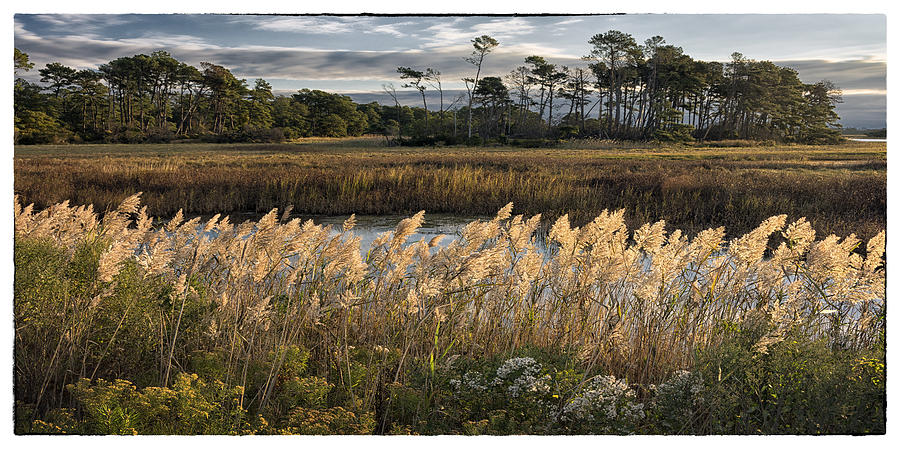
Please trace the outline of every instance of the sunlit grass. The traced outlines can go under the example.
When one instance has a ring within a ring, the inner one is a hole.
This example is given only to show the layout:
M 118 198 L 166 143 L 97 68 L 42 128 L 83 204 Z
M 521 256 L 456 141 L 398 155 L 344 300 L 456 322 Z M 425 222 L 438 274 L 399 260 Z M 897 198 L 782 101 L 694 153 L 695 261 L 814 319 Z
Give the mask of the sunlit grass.
M 424 219 L 420 211 L 362 249 L 351 217 L 337 230 L 270 212 L 257 221 L 233 223 L 226 217 L 185 220 L 181 214 L 157 227 L 135 195 L 101 217 L 88 207 L 58 204 L 42 211 L 15 201 L 15 367 L 18 428 L 21 432 L 146 433 L 875 433 L 884 432 L 885 232 L 868 241 L 820 234 L 804 219 L 788 222 L 785 215 L 772 216 L 741 237 L 725 238 L 725 228 L 707 229 L 690 238 L 658 221 L 629 229 L 623 211 L 603 211 L 583 227 L 572 227 L 566 215 L 554 221 L 543 244 L 535 240 L 539 217 L 513 216 L 511 203 L 490 219 L 468 223 L 454 242 L 440 247 L 437 239 L 409 241 Z
M 112 207 L 129 195 L 143 190 L 145 203 L 153 215 L 170 216 L 180 209 L 190 214 L 211 214 L 221 212 L 264 212 L 293 205 L 295 213 L 340 215 L 413 213 L 421 209 L 472 216 L 489 214 L 512 200 L 520 213 L 542 213 L 549 220 L 568 213 L 575 224 L 583 224 L 604 209 L 627 208 L 626 222 L 633 226 L 660 219 L 691 233 L 716 225 L 724 225 L 731 231 L 742 234 L 770 215 L 787 212 L 793 219 L 805 215 L 820 231 L 871 237 L 886 224 L 886 144 L 857 142 L 836 146 L 778 146 L 726 147 L 639 145 L 632 147 L 617 142 L 612 148 L 576 149 L 567 146 L 598 146 L 590 142 L 567 142 L 562 148 L 522 149 L 507 147 L 461 148 L 377 147 L 377 139 L 316 139 L 288 144 L 201 144 L 44 146 L 16 148 L 14 189 L 24 200 L 43 207 L 65 200 L 93 204 L 101 210 Z

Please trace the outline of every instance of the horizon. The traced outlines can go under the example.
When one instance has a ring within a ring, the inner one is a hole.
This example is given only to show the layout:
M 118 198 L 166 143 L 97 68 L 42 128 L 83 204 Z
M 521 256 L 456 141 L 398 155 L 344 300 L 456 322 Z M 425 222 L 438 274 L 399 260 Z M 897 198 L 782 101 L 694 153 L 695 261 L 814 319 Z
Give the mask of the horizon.
M 633 35 L 638 43 L 658 34 L 696 60 L 727 61 L 733 51 L 755 60 L 765 60 L 797 70 L 801 81 L 810 83 L 829 78 L 843 91 L 843 101 L 836 108 L 844 127 L 875 129 L 886 127 L 886 16 L 881 14 L 856 15 L 846 14 L 639 14 L 617 15 L 473 15 L 296 15 L 142 14 L 18 14 L 14 16 L 15 46 L 29 55 L 36 68 L 19 76 L 37 82 L 37 70 L 54 61 L 79 69 L 91 69 L 118 57 L 163 50 L 179 60 L 198 67 L 201 60 L 222 65 L 250 83 L 257 77 L 270 82 L 276 95 L 288 95 L 304 88 L 344 94 L 361 103 L 390 101 L 380 86 L 393 82 L 404 105 L 422 105 L 417 90 L 402 88 L 396 67 L 433 68 L 443 73 L 446 105 L 464 88 L 460 79 L 469 75 L 470 66 L 463 59 L 471 53 L 471 39 L 486 33 L 500 40 L 500 47 L 485 60 L 485 75 L 503 77 L 530 55 L 544 56 L 550 63 L 575 67 L 588 65 L 579 58 L 589 52 L 588 38 L 613 28 Z M 429 109 L 436 108 L 437 92 L 429 91 Z

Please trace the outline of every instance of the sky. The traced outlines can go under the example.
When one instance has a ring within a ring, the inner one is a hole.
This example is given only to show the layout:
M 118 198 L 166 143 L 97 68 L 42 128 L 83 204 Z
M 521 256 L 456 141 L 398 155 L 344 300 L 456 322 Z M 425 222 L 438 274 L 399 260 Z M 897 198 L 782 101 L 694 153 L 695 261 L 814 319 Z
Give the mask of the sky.
M 52 61 L 78 68 L 94 68 L 118 57 L 164 50 L 177 59 L 199 67 L 200 61 L 223 65 L 251 85 L 255 77 L 270 81 L 276 94 L 289 94 L 305 87 L 347 94 L 360 102 L 390 102 L 381 86 L 393 82 L 405 104 L 419 104 L 418 92 L 402 88 L 396 67 L 433 68 L 442 72 L 446 104 L 464 88 L 460 78 L 473 76 L 473 67 L 463 60 L 472 52 L 471 38 L 488 33 L 501 44 L 484 62 L 484 75 L 502 76 L 523 63 L 525 57 L 537 54 L 556 64 L 574 67 L 588 64 L 580 59 L 590 52 L 589 37 L 613 29 L 632 34 L 639 43 L 657 34 L 695 59 L 725 62 L 735 50 L 754 60 L 766 60 L 796 69 L 804 83 L 829 79 L 842 89 L 844 102 L 837 107 L 845 127 L 880 128 L 886 125 L 886 98 L 887 24 L 885 14 L 727 14 L 723 15 L 665 14 L 530 16 L 322 16 L 178 14 L 17 14 L 14 18 L 14 46 L 29 54 L 36 68 L 24 76 L 37 82 L 37 69 Z M 429 107 L 437 107 L 436 96 L 429 95 Z

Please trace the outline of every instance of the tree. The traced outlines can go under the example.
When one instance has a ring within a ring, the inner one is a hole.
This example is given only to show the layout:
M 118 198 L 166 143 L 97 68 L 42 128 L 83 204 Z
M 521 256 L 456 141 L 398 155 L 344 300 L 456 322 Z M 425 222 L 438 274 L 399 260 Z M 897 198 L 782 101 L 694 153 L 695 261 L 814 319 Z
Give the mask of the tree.
M 806 101 L 802 113 L 802 122 L 803 130 L 801 136 L 802 141 L 809 143 L 835 143 L 841 139 L 838 121 L 839 117 L 834 110 L 836 104 L 842 102 L 842 92 L 830 80 L 823 80 L 813 84 L 804 85 L 804 91 L 803 95 Z
M 457 136 L 459 114 L 466 115 L 469 137 L 474 127 L 485 138 L 502 133 L 572 135 L 596 134 L 617 139 L 699 140 L 734 138 L 818 143 L 836 141 L 839 124 L 834 105 L 841 101 L 839 89 L 828 81 L 804 85 L 796 71 L 765 61 L 754 61 L 735 51 L 729 63 L 695 61 L 679 47 L 667 44 L 661 36 L 654 36 L 638 47 L 631 36 L 615 30 L 592 36 L 589 69 L 557 67 L 538 55 L 529 56 L 523 65 L 502 79 L 484 75 L 484 57 L 500 44 L 486 35 L 472 40 L 474 50 L 466 60 L 475 66 L 474 77 L 465 79 L 466 91 L 445 108 L 439 70 L 398 67 L 405 87 L 415 87 L 422 97 L 422 107 L 401 106 L 394 86 L 384 85 L 393 105 L 359 105 L 346 96 L 305 88 L 292 96 L 275 96 L 269 83 L 258 78 L 251 89 L 223 66 L 203 62 L 199 69 L 179 61 L 164 51 L 117 58 L 95 69 L 76 70 L 53 61 L 40 71 L 41 82 L 32 83 L 16 77 L 14 88 L 14 123 L 18 143 L 74 140 L 137 142 L 210 133 L 227 140 L 267 138 L 282 134 L 262 132 L 276 127 L 288 138 L 317 135 L 357 135 L 367 132 L 406 134 L 434 132 L 427 104 L 426 86 L 440 92 L 441 133 L 445 131 L 444 111 L 453 112 L 453 136 Z M 14 48 L 14 74 L 33 68 L 26 53 Z M 600 110 L 596 118 L 589 118 L 595 106 Z
M 508 90 L 499 77 L 488 76 L 481 79 L 475 89 L 474 94 L 482 104 L 482 128 L 486 130 L 488 135 L 502 128 L 502 112 L 509 102 L 509 95 Z
M 401 107 L 397 96 L 395 87 L 391 83 L 382 85 L 383 91 L 389 95 L 393 101 L 395 105 L 397 116 L 397 136 L 398 141 L 402 141 L 402 128 L 401 111 Z
M 409 82 L 402 85 L 401 87 L 407 88 L 412 87 L 416 89 L 421 95 L 425 112 L 424 117 L 424 131 L 427 136 L 428 132 L 428 118 L 426 98 L 425 93 L 426 87 L 423 83 L 426 77 L 426 72 L 418 71 L 408 67 L 398 67 L 397 71 L 400 73 L 400 78 L 403 79 L 410 80 Z
M 81 113 L 80 115 L 81 129 L 83 134 L 87 134 L 88 132 L 95 133 L 100 130 L 100 121 L 101 109 L 104 105 L 102 100 L 107 94 L 107 89 L 101 82 L 103 78 L 101 73 L 91 70 L 80 70 L 75 75 L 73 81 L 75 103 L 79 108 Z
M 176 82 L 179 92 L 177 101 L 179 114 L 176 121 L 178 125 L 176 129 L 176 134 L 186 134 L 191 132 L 195 114 L 200 104 L 200 99 L 204 97 L 207 87 L 203 82 L 203 77 L 199 70 L 192 66 L 181 63 L 176 72 Z
M 280 96 L 275 98 L 272 104 L 272 117 L 274 126 L 282 129 L 286 138 L 292 139 L 306 135 L 309 133 L 307 118 L 309 114 L 309 110 L 307 106 L 296 101 L 289 97 Z
M 72 84 L 76 74 L 76 70 L 58 63 L 54 62 L 46 65 L 44 69 L 39 70 L 41 77 L 40 81 L 42 82 L 49 83 L 49 89 L 53 92 L 55 97 L 59 99 L 61 90 Z
M 529 71 L 527 67 L 523 66 L 519 66 L 506 76 L 507 82 L 511 87 L 516 96 L 517 114 L 516 125 L 519 134 L 525 129 L 527 112 L 531 102 L 530 94 L 531 84 L 529 81 Z
M 547 62 L 543 57 L 533 55 L 526 58 L 525 63 L 531 65 L 530 74 L 527 79 L 529 83 L 538 85 L 540 91 L 539 110 L 538 115 L 542 121 L 545 108 L 548 110 L 547 123 L 548 129 L 552 124 L 553 99 L 555 89 L 567 76 L 565 70 L 557 70 L 556 66 Z
M 567 113 L 563 115 L 561 124 L 571 128 L 573 127 L 577 129 L 579 134 L 583 134 L 585 121 L 584 118 L 585 112 L 584 107 L 591 101 L 587 99 L 589 90 L 587 86 L 587 73 L 584 67 L 577 67 L 573 69 L 565 71 L 567 76 L 561 86 L 557 91 L 560 97 L 569 101 L 569 109 Z
M 480 74 L 485 56 L 499 46 L 499 42 L 486 34 L 476 38 L 471 41 L 473 45 L 474 49 L 471 55 L 465 60 L 476 67 L 476 74 L 474 79 L 464 79 L 469 97 L 467 125 L 468 129 L 468 137 L 472 138 L 472 112 L 473 94 L 472 90 L 478 85 Z M 469 82 L 472 83 L 470 88 Z
M 272 117 L 274 97 L 271 84 L 262 79 L 256 79 L 253 89 L 249 91 L 249 118 L 248 125 L 253 128 L 262 129 L 271 128 L 274 122 Z
M 34 66 L 34 64 L 30 62 L 28 54 L 21 51 L 17 48 L 14 48 L 14 76 L 18 76 L 19 70 L 27 71 L 31 70 Z
M 333 130 L 336 122 L 333 118 L 329 118 L 332 114 L 338 116 L 346 126 L 346 132 L 356 135 L 364 131 L 367 125 L 365 115 L 357 110 L 357 105 L 347 96 L 329 93 L 319 90 L 302 89 L 292 97 L 296 102 L 306 105 L 309 111 L 308 117 L 309 135 L 320 136 L 334 134 Z
M 319 123 L 319 135 L 327 137 L 343 137 L 347 136 L 347 123 L 337 114 L 331 113 L 324 116 Z
M 247 93 L 246 81 L 235 78 L 228 69 L 218 65 L 206 62 L 201 62 L 203 84 L 207 86 L 210 93 L 210 107 L 209 114 L 212 118 L 212 129 L 213 133 L 221 134 L 226 130 L 226 126 L 231 129 L 235 129 L 234 117 L 238 100 Z
M 631 35 L 615 30 L 611 30 L 605 33 L 594 35 L 588 42 L 593 46 L 587 58 L 604 63 L 608 73 L 610 100 L 608 111 L 610 117 L 615 109 L 615 130 L 617 134 L 620 128 L 622 107 L 622 97 L 623 93 L 621 88 L 623 75 L 623 66 L 636 55 L 637 46 L 635 40 Z
M 168 132 L 168 126 L 167 121 L 169 116 L 170 98 L 173 94 L 172 90 L 177 83 L 181 63 L 172 57 L 167 51 L 155 51 L 146 59 L 147 77 L 147 87 L 150 103 L 154 110 L 153 117 L 155 126 Z
M 439 103 L 440 101 L 439 114 L 440 120 L 439 133 L 443 133 L 444 121 L 444 106 L 442 85 L 441 76 L 441 72 L 427 67 L 425 74 L 425 79 L 431 87 L 437 90 L 439 94 Z
M 30 144 L 57 143 L 64 143 L 70 138 L 72 133 L 67 129 L 58 120 L 44 112 L 40 111 L 25 111 L 16 118 L 14 129 L 14 137 L 15 143 Z

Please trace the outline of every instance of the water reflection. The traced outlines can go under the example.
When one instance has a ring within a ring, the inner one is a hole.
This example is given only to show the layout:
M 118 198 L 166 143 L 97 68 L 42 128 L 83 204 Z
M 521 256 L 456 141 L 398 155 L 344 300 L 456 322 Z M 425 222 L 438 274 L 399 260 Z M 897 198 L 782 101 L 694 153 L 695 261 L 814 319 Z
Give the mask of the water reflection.
M 452 214 L 430 214 L 426 213 L 423 224 L 408 238 L 407 242 L 415 242 L 424 239 L 428 241 L 439 234 L 447 236 L 440 241 L 439 247 L 444 247 L 458 239 L 463 228 L 469 223 L 475 220 L 491 220 L 492 216 L 463 216 Z M 361 238 L 360 248 L 364 251 L 368 251 L 373 241 L 382 233 L 394 230 L 400 221 L 411 216 L 411 215 L 356 215 L 356 224 L 351 232 Z M 317 225 L 331 225 L 333 234 L 341 232 L 343 223 L 349 216 L 302 216 L 290 218 L 299 218 L 304 221 L 311 219 Z
M 438 248 L 445 247 L 459 238 L 464 227 L 474 220 L 490 221 L 494 216 L 482 215 L 465 216 L 454 214 L 426 213 L 422 225 L 406 241 L 411 243 L 424 239 L 429 242 L 433 237 L 440 235 L 446 236 L 439 242 Z M 356 224 L 350 233 L 361 238 L 360 247 L 363 253 L 367 252 L 371 247 L 373 241 L 384 232 L 394 231 L 401 220 L 409 218 L 414 214 L 396 214 L 394 215 L 356 215 Z M 328 216 L 324 215 L 291 215 L 288 219 L 300 219 L 303 223 L 310 219 L 317 225 L 332 226 L 332 236 L 341 233 L 344 221 L 348 219 L 349 215 Z M 233 214 L 229 216 L 232 223 L 238 224 L 248 220 L 256 222 L 262 219 L 262 214 Z M 205 223 L 212 216 L 200 216 L 198 230 L 202 230 Z M 214 229 L 205 233 L 206 237 L 213 238 L 217 236 L 218 231 Z M 161 220 L 154 224 L 161 227 L 169 220 Z

